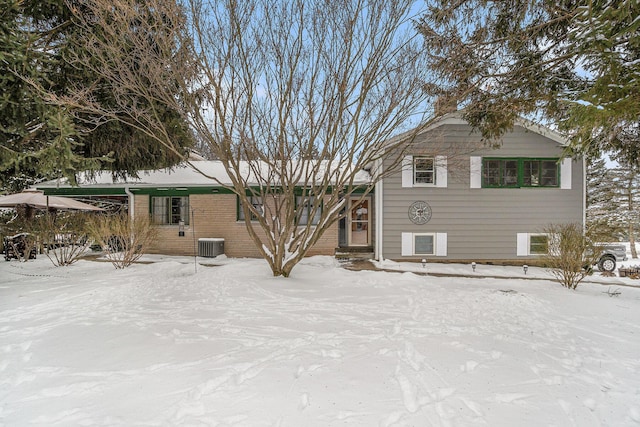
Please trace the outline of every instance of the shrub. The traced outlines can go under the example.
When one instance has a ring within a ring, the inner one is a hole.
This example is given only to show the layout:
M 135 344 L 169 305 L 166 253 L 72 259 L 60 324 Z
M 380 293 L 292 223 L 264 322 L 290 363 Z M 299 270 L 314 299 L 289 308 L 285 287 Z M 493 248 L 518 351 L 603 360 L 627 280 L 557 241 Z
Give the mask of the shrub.
M 595 262 L 601 250 L 593 243 L 593 239 L 585 233 L 581 224 L 573 223 L 565 224 L 554 224 L 547 226 L 544 230 L 548 237 L 548 253 L 543 258 L 544 264 L 565 288 L 571 289 L 575 289 L 584 278 L 591 273 L 591 267 Z
M 31 234 L 28 226 L 29 222 L 22 216 L 10 211 L 4 211 L 0 217 L 0 232 L 2 235 L 2 250 L 5 256 L 14 257 L 18 260 L 23 262 L 36 257 L 37 238 Z
M 152 226 L 148 217 L 144 216 L 136 217 L 133 221 L 129 216 L 124 213 L 113 215 L 106 215 L 98 216 L 88 223 L 91 235 L 99 244 L 102 248 L 110 262 L 118 269 L 127 267 L 139 259 L 156 237 L 156 230 Z
M 87 235 L 87 222 L 89 214 L 80 212 L 59 212 L 55 213 L 46 213 L 32 219 L 29 223 L 28 228 L 31 234 L 36 237 L 42 251 L 55 266 L 67 266 L 72 264 L 78 260 L 88 249 L 90 242 Z

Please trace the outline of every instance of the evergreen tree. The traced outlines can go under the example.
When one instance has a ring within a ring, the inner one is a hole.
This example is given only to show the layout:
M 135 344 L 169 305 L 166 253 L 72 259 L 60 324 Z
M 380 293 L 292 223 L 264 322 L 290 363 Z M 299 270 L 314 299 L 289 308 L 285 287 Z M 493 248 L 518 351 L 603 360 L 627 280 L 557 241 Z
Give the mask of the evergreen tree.
M 608 241 L 618 238 L 621 233 L 619 217 L 617 219 L 618 211 L 618 206 L 614 201 L 616 197 L 613 178 L 610 170 L 606 165 L 605 158 L 589 158 L 587 162 L 586 203 L 586 212 L 587 228 L 593 234 L 598 235 L 597 240 Z
M 612 152 L 633 164 L 640 164 L 640 144 L 623 144 L 619 134 L 638 127 L 640 119 L 640 19 L 640 4 L 637 0 L 573 1 L 524 0 L 520 1 L 463 0 L 459 1 L 433 0 L 430 9 L 416 25 L 425 38 L 425 48 L 430 55 L 429 68 L 445 81 L 446 85 L 424 85 L 428 93 L 456 100 L 465 107 L 465 118 L 488 138 L 499 136 L 511 127 L 516 117 L 525 116 L 559 123 L 570 138 L 573 150 L 596 156 L 604 152 Z
M 626 237 L 630 243 L 633 258 L 637 258 L 636 248 L 635 250 L 636 233 L 640 226 L 640 216 L 637 210 L 640 200 L 640 176 L 637 166 L 623 163 L 619 166 L 611 171 L 612 181 L 612 186 L 614 190 L 614 196 L 611 201 L 612 205 L 616 207 L 617 215 L 612 216 L 612 221 L 620 231 L 622 235 Z
M 66 176 L 73 182 L 78 171 L 88 169 L 108 169 L 116 175 L 126 173 L 134 174 L 141 169 L 170 166 L 183 159 L 183 151 L 170 150 L 135 127 L 118 120 L 104 120 L 85 111 L 81 114 L 74 110 L 72 103 L 63 104 L 52 102 L 57 98 L 64 97 L 79 87 L 91 87 L 94 100 L 107 108 L 116 102 L 108 83 L 89 67 L 79 65 L 73 59 L 83 55 L 84 43 L 91 28 L 81 27 L 74 23 L 74 13 L 85 13 L 81 1 L 49 0 L 0 0 L 0 184 L 6 188 L 13 177 L 22 174 L 36 179 Z M 179 114 L 162 105 L 147 103 L 143 108 L 151 109 L 166 122 L 169 135 L 178 147 L 184 148 L 191 145 L 192 138 Z M 122 56 L 131 53 L 123 49 Z M 154 43 L 150 34 L 149 45 Z
M 86 162 L 76 151 L 77 138 L 75 127 L 62 109 L 46 103 L 43 96 L 34 85 L 52 88 L 58 67 L 51 53 L 46 39 L 54 37 L 36 27 L 45 9 L 43 4 L 36 5 L 14 0 L 3 0 L 0 17 L 0 98 L 0 167 L 3 186 L 18 183 L 11 178 L 18 175 L 37 176 L 49 176 L 74 170 Z

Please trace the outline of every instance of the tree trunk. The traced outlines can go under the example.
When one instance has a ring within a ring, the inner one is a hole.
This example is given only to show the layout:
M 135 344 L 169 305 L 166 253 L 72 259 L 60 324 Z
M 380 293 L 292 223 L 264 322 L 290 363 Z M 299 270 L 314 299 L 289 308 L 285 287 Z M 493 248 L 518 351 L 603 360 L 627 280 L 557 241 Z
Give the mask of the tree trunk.
M 631 253 L 634 260 L 638 258 L 637 252 L 635 247 L 634 226 L 634 215 L 628 215 L 628 237 L 630 244 Z M 630 173 L 627 185 L 627 197 L 628 205 L 627 207 L 630 214 L 634 212 L 633 185 L 634 183 L 635 173 Z

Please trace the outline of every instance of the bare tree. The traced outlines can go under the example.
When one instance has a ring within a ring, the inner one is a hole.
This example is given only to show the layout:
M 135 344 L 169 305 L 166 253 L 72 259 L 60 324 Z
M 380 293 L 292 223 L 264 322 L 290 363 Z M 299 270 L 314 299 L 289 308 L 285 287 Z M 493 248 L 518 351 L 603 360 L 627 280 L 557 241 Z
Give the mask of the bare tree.
M 153 0 L 141 3 L 125 0 L 92 0 L 75 18 L 94 37 L 87 40 L 89 56 L 74 58 L 82 66 L 89 66 L 111 83 L 115 99 L 122 99 L 123 111 L 108 110 L 91 101 L 92 88 L 78 88 L 74 97 L 55 100 L 102 120 L 125 120 L 176 152 L 158 112 L 152 109 L 159 102 L 183 113 L 196 136 L 224 166 L 234 192 L 239 196 L 248 232 L 276 275 L 287 276 L 330 225 L 341 217 L 346 200 L 356 189 L 365 196 L 381 176 L 381 158 L 393 152 L 399 161 L 397 146 L 406 144 L 408 138 L 385 144 L 402 126 L 425 124 L 426 98 L 423 86 L 428 79 L 421 42 L 412 27 L 411 1 L 391 0 L 364 0 L 348 2 L 296 0 L 279 2 L 264 0 L 206 2 L 201 0 Z M 372 178 L 362 179 L 362 170 L 370 170 Z

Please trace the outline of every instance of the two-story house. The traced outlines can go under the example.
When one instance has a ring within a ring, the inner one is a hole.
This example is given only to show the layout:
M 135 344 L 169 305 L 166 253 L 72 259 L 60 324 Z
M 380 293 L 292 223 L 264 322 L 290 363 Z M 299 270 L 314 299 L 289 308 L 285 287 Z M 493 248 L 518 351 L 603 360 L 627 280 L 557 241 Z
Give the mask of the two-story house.
M 376 187 L 375 198 L 379 211 L 376 216 L 375 255 L 377 259 L 411 260 L 484 261 L 521 261 L 538 256 L 547 249 L 547 237 L 542 230 L 551 223 L 584 223 L 585 189 L 585 167 L 582 160 L 562 158 L 565 142 L 559 134 L 523 120 L 516 123 L 513 129 L 491 145 L 483 144 L 480 134 L 472 130 L 456 111 L 417 133 L 410 132 L 403 137 L 413 140 L 403 155 L 401 170 L 383 178 Z

